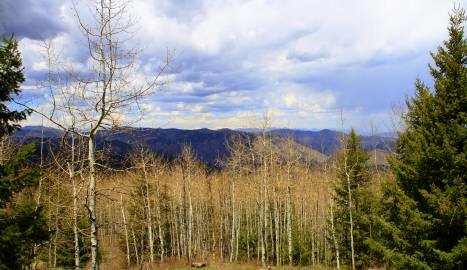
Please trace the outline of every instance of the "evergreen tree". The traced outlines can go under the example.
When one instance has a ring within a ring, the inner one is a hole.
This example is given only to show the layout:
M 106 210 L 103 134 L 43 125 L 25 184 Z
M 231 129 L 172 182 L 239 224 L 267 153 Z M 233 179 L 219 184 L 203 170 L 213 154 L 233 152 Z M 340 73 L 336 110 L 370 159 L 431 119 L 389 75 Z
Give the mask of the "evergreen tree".
M 26 169 L 26 161 L 34 148 L 32 144 L 22 149 L 14 156 L 4 163 L 0 164 L 0 269 L 20 269 L 31 264 L 35 254 L 34 247 L 46 239 L 48 234 L 45 219 L 42 212 L 42 208 L 33 203 L 28 188 L 34 185 L 38 176 L 37 170 Z M 18 122 L 26 118 L 29 112 L 25 111 L 10 110 L 7 103 L 13 100 L 12 96 L 20 93 L 20 85 L 24 80 L 22 64 L 17 42 L 12 38 L 4 39 L 0 47 L 0 139 L 19 128 Z
M 25 119 L 29 113 L 28 109 L 20 111 L 16 110 L 10 110 L 7 103 L 13 100 L 12 95 L 17 95 L 21 92 L 20 85 L 25 80 L 23 72 L 23 68 L 20 53 L 18 49 L 18 44 L 13 37 L 9 38 L 4 38 L 2 44 L 0 44 L 0 136 L 2 137 L 10 133 L 19 128 L 18 122 Z
M 465 269 L 467 258 L 466 218 L 467 208 L 467 189 L 466 182 L 467 160 L 466 156 L 467 146 L 467 45 L 463 26 L 467 18 L 463 9 L 456 9 L 450 18 L 449 39 L 432 54 L 435 65 L 429 67 L 434 80 L 434 91 L 420 81 L 416 81 L 416 95 L 407 101 L 408 110 L 404 117 L 407 127 L 405 131 L 400 133 L 396 148 L 397 155 L 390 162 L 396 181 L 384 187 L 383 203 L 384 211 L 379 219 L 381 240 L 368 242 L 384 261 L 398 268 L 425 269 Z
M 366 163 L 368 159 L 368 155 L 362 148 L 360 144 L 361 139 L 352 129 L 347 139 L 343 150 L 339 155 L 337 162 L 337 175 L 338 181 L 336 187 L 336 228 L 341 240 L 340 246 L 342 259 L 347 263 L 359 268 L 367 264 L 364 259 L 365 248 L 363 245 L 363 240 L 367 235 L 366 225 L 364 222 L 364 212 L 368 207 L 367 203 L 362 199 L 368 197 L 367 187 L 370 181 L 370 175 Z M 352 262 L 352 248 L 354 251 L 354 262 Z

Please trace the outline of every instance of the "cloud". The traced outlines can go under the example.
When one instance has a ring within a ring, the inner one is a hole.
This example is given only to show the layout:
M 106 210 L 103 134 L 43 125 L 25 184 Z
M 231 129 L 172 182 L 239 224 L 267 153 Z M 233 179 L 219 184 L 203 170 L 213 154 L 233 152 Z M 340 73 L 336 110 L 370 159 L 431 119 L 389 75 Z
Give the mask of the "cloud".
M 65 30 L 63 23 L 61 20 L 61 6 L 58 4 L 62 1 L 54 0 L 50 1 L 22 0 L 2 0 L 0 3 L 0 36 L 8 36 L 15 33 L 16 37 L 22 38 L 25 37 L 33 39 L 42 39 L 52 37 Z
M 142 122 L 149 126 L 161 126 L 161 122 L 180 127 L 236 127 L 246 121 L 246 115 L 274 111 L 278 124 L 304 128 L 327 127 L 338 127 L 340 110 L 344 110 L 348 123 L 360 128 L 365 127 L 369 115 L 374 115 L 380 123 L 392 106 L 410 92 L 415 78 L 429 79 L 426 65 L 430 60 L 429 54 L 447 35 L 448 14 L 456 1 L 418 0 L 411 1 L 395 0 L 354 0 L 350 1 L 292 0 L 286 2 L 278 0 L 228 0 L 224 1 L 212 0 L 139 0 L 132 2 L 130 11 L 137 23 L 134 39 L 130 45 L 142 48 L 137 78 L 156 72 L 167 48 L 174 50 L 175 59 L 169 70 L 170 83 L 166 88 L 147 101 L 151 116 Z M 8 33 L 15 29 L 22 38 L 21 45 L 29 87 L 45 76 L 38 39 L 49 37 L 53 39 L 62 57 L 75 66 L 85 68 L 88 62 L 85 45 L 76 25 L 69 2 L 37 0 L 8 1 L 0 3 L 1 31 Z M 86 1 L 80 0 L 80 7 L 85 7 Z

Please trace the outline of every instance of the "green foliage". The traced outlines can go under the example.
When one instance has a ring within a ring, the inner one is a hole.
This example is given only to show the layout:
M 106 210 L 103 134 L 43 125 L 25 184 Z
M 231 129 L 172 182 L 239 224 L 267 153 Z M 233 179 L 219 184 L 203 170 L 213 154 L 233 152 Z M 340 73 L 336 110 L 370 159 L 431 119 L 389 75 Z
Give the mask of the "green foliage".
M 307 238 L 305 232 L 299 230 L 298 226 L 293 226 L 292 233 L 294 241 L 293 240 L 292 256 L 292 260 L 295 264 L 303 266 L 312 264 L 312 255 L 313 257 L 311 246 L 312 248 L 311 238 Z M 288 254 L 286 245 L 283 249 L 283 258 L 287 258 Z
M 239 252 L 238 257 L 240 260 L 247 261 L 248 257 L 248 247 L 249 245 L 250 259 L 256 256 L 256 252 L 257 252 L 256 248 L 257 238 L 255 234 L 250 234 L 248 238 L 246 234 L 248 233 L 244 232 L 240 234 L 239 245 Z
M 338 205 L 346 208 L 348 204 L 348 179 L 350 182 L 350 188 L 352 193 L 358 190 L 370 181 L 370 176 L 366 167 L 366 163 L 369 157 L 361 147 L 360 143 L 361 139 L 352 128 L 344 148 L 339 155 L 337 162 L 338 185 L 336 187 L 337 196 L 336 197 Z M 358 206 L 358 200 L 354 205 Z
M 372 237 L 372 223 L 371 214 L 376 211 L 377 204 L 375 194 L 371 187 L 371 176 L 368 168 L 366 164 L 369 158 L 367 154 L 362 148 L 360 144 L 360 139 L 352 128 L 349 136 L 346 141 L 345 147 L 339 155 L 337 162 L 337 171 L 338 181 L 336 187 L 336 194 L 335 198 L 336 204 L 336 211 L 335 215 L 336 219 L 336 231 L 338 235 L 342 261 L 346 264 L 350 264 L 351 260 L 350 220 L 349 191 L 350 190 L 352 200 L 353 232 L 356 267 L 361 268 L 374 264 L 374 261 L 371 252 L 365 243 L 365 239 Z
M 38 172 L 36 170 L 32 170 L 24 168 L 26 161 L 27 157 L 33 152 L 34 148 L 34 144 L 29 144 L 23 148 L 5 164 L 0 166 L 0 207 L 4 209 L 11 200 L 14 194 L 19 192 L 26 187 L 30 186 L 34 183 L 38 176 Z
M 46 222 L 41 207 L 37 207 L 31 199 L 32 195 L 19 197 L 15 195 L 34 184 L 38 175 L 38 171 L 25 168 L 26 159 L 33 149 L 32 144 L 24 148 L 4 165 L 0 165 L 0 269 L 20 269 L 22 265 L 29 265 L 34 257 L 33 247 L 48 239 L 48 234 Z
M 33 248 L 35 245 L 47 240 L 48 233 L 45 219 L 41 208 L 37 208 L 31 203 L 24 203 L 12 206 L 7 213 L 2 213 L 0 216 L 0 269 L 21 269 L 22 266 L 31 264 L 35 254 L 34 253 Z
M 72 226 L 68 226 L 60 229 L 59 239 L 57 239 L 57 265 L 65 268 L 66 269 L 70 269 L 74 267 L 74 238 Z M 89 260 L 90 248 L 90 239 L 84 235 L 80 235 L 79 239 L 80 253 L 80 263 L 83 267 L 87 262 Z M 88 219 L 83 217 L 83 218 L 78 219 L 78 227 L 80 231 L 86 230 L 89 226 L 89 222 Z
M 35 184 L 39 175 L 37 170 L 27 168 L 26 163 L 28 156 L 32 153 L 34 146 L 28 145 L 22 149 L 14 156 L 5 163 L 0 164 L 0 269 L 20 269 L 30 264 L 36 255 L 35 248 L 48 238 L 48 232 L 42 208 L 34 203 L 28 189 Z M 0 139 L 9 134 L 19 127 L 17 123 L 28 115 L 28 111 L 11 111 L 8 107 L 8 102 L 12 101 L 12 96 L 20 93 L 19 85 L 24 81 L 23 69 L 17 42 L 12 38 L 4 39 L 0 47 Z
M 14 110 L 10 110 L 7 103 L 13 100 L 12 95 L 17 95 L 21 92 L 20 88 L 20 84 L 24 82 L 25 78 L 24 77 L 22 63 L 17 41 L 12 37 L 8 38 L 4 38 L 2 44 L 0 44 L 0 134 L 2 135 L 9 134 L 18 128 L 19 128 L 18 122 L 25 119 L 30 112 L 27 110 L 20 111 Z
M 385 187 L 383 199 L 384 210 L 379 221 L 382 238 L 377 241 L 368 241 L 373 250 L 379 254 L 382 260 L 398 268 L 425 269 L 464 269 L 467 263 L 466 240 L 467 187 L 466 182 L 467 160 L 466 156 L 467 144 L 467 42 L 464 36 L 464 24 L 467 18 L 464 10 L 459 9 L 450 17 L 449 39 L 432 55 L 435 65 L 429 67 L 434 80 L 434 91 L 417 79 L 415 84 L 416 90 L 415 96 L 407 101 L 408 111 L 405 115 L 407 129 L 399 135 L 397 146 L 397 156 L 389 162 L 397 182 Z

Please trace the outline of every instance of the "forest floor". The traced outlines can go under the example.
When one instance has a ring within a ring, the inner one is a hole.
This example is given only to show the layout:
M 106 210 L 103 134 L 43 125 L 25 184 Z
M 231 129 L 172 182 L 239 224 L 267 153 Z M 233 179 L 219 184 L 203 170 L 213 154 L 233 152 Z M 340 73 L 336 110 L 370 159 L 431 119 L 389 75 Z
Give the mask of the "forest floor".
M 208 258 L 205 260 L 200 260 L 194 259 L 194 261 L 206 261 L 208 266 L 201 268 L 196 268 L 190 267 L 187 261 L 182 259 L 182 260 L 175 258 L 166 258 L 165 263 L 160 263 L 157 259 L 153 264 L 149 264 L 147 261 L 142 265 L 130 267 L 130 270 L 180 270 L 191 269 L 214 270 L 253 270 L 268 269 L 261 266 L 261 262 L 253 261 L 244 261 L 236 263 L 228 263 L 218 257 L 213 256 Z M 104 243 L 106 250 L 100 265 L 100 270 L 113 270 L 128 269 L 126 266 L 126 256 L 118 246 L 114 244 Z M 282 266 L 278 267 L 271 265 L 269 269 L 274 270 L 330 270 L 335 268 L 323 266 L 295 266 L 291 267 L 287 266 Z M 341 266 L 341 269 L 347 269 L 346 267 Z
M 295 266 L 291 267 L 287 266 L 279 266 L 281 267 L 272 266 L 269 268 L 262 268 L 261 265 L 256 264 L 240 263 L 220 263 L 208 264 L 208 266 L 201 268 L 196 268 L 190 267 L 181 263 L 182 264 L 174 263 L 164 264 L 154 265 L 148 268 L 134 268 L 134 270 L 139 269 L 162 270 L 178 270 L 193 269 L 216 270 L 220 269 L 227 270 L 258 270 L 262 269 L 281 270 L 329 270 L 333 268 L 322 267 L 302 266 Z

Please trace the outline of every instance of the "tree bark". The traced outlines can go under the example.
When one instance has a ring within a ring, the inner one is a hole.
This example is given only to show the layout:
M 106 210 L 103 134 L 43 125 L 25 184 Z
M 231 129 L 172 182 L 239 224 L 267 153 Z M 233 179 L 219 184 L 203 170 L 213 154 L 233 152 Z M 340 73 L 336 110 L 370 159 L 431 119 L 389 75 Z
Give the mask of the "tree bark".
M 231 198 L 232 210 L 231 229 L 230 249 L 230 263 L 232 263 L 234 255 L 234 251 L 235 233 L 235 184 L 232 176 L 231 181 Z
M 152 215 L 151 206 L 150 191 L 149 184 L 146 167 L 146 159 L 145 161 L 143 154 L 144 156 L 143 150 L 141 150 L 141 163 L 143 172 L 145 191 L 146 206 L 147 212 L 147 224 L 148 236 L 148 240 L 150 255 L 149 259 L 151 264 L 154 262 L 154 251 L 153 230 Z
M 127 224 L 126 219 L 124 207 L 123 200 L 123 196 L 121 196 L 121 210 L 122 218 L 124 229 L 125 238 L 126 248 L 127 266 L 129 268 L 131 264 L 130 257 L 130 248 L 129 241 Z
M 91 225 L 91 233 L 90 237 L 91 245 L 91 269 L 95 270 L 99 270 L 98 245 L 98 229 L 96 217 L 96 182 L 95 159 L 95 136 L 91 135 L 88 140 L 88 151 L 89 173 L 89 192 L 88 197 L 89 203 L 88 210 L 89 214 L 89 218 Z
M 159 222 L 158 223 L 158 230 L 160 245 L 160 261 L 163 262 L 165 253 L 164 252 L 164 238 L 162 228 L 162 224 L 161 205 L 161 201 L 162 203 L 160 192 L 160 184 L 159 175 L 156 174 L 156 194 L 158 202 L 157 203 L 157 214 Z

